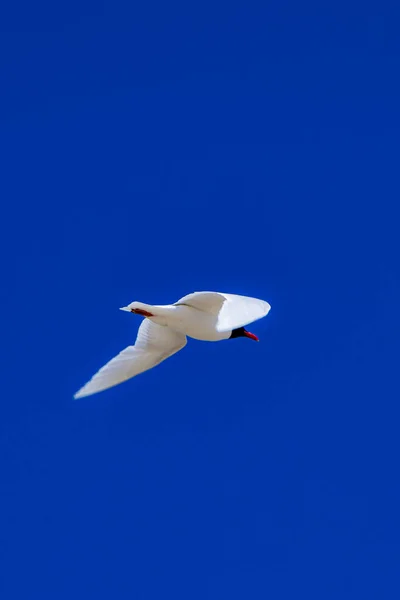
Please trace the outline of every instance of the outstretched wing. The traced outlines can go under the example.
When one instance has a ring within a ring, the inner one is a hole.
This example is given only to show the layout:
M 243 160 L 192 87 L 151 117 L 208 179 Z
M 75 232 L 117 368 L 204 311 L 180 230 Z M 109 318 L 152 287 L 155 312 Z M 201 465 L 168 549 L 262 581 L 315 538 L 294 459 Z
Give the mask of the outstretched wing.
M 167 327 L 161 326 L 145 319 L 140 326 L 135 344 L 126 348 L 104 366 L 74 395 L 75 399 L 90 395 L 112 387 L 154 367 L 184 347 L 187 342 L 186 336 Z
M 183 297 L 175 305 L 186 305 L 211 314 L 217 317 L 216 330 L 222 332 L 232 330 L 246 325 L 267 315 L 271 307 L 267 302 L 259 299 L 243 296 L 223 293 L 211 292 L 196 292 Z

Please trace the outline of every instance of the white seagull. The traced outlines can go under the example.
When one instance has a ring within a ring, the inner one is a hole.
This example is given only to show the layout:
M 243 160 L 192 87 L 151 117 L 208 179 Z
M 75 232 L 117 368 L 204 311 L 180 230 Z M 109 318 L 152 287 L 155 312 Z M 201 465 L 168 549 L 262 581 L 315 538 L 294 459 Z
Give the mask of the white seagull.
M 259 342 L 258 337 L 247 331 L 244 326 L 267 315 L 271 307 L 268 303 L 262 300 L 244 296 L 214 292 L 195 292 L 182 298 L 172 305 L 151 305 L 136 301 L 120 309 L 145 317 L 139 329 L 135 345 L 127 347 L 103 367 L 74 395 L 75 399 L 90 395 L 112 387 L 154 367 L 183 348 L 187 342 L 186 336 L 202 341 L 218 341 L 242 336 Z

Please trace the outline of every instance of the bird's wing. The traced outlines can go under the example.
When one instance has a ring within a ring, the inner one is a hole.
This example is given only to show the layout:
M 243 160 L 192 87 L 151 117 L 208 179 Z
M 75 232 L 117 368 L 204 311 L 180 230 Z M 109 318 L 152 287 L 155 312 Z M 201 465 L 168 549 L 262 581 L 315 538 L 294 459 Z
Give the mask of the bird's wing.
M 210 292 L 196 292 L 183 297 L 175 305 L 186 305 L 211 314 L 217 317 L 216 330 L 222 332 L 232 330 L 246 325 L 267 315 L 271 307 L 267 302 L 259 299 L 243 296 L 224 293 Z
M 145 318 L 139 329 L 135 345 L 126 348 L 104 366 L 74 395 L 75 399 L 90 395 L 112 387 L 154 367 L 184 347 L 187 342 L 186 336 L 169 328 L 156 324 Z

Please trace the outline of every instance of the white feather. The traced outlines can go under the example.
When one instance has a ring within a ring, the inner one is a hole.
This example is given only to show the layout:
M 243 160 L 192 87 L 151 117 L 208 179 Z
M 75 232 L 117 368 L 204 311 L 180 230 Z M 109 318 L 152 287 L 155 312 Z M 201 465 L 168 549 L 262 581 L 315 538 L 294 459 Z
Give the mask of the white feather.
M 266 316 L 271 308 L 268 302 L 259 299 L 243 296 L 224 293 L 210 292 L 196 292 L 183 297 L 175 305 L 186 305 L 208 313 L 217 317 L 216 330 L 220 332 L 230 331 L 244 326 Z
M 90 395 L 112 387 L 154 367 L 184 347 L 187 342 L 185 335 L 167 327 L 162 327 L 145 318 L 139 329 L 135 345 L 126 348 L 104 366 L 74 395 L 75 399 Z

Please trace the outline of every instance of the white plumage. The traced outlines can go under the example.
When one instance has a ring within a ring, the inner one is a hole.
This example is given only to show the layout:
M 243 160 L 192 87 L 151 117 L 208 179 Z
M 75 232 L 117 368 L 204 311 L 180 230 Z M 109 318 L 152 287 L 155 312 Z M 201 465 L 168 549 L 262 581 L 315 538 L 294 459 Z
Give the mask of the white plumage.
M 267 315 L 271 306 L 263 300 L 237 295 L 214 292 L 195 292 L 184 297 L 172 305 L 154 306 L 139 302 L 134 302 L 120 309 L 146 317 L 139 329 L 135 345 L 126 348 L 97 372 L 88 383 L 77 392 L 74 397 L 79 398 L 102 391 L 125 381 L 155 366 L 184 347 L 187 342 L 186 336 L 205 341 L 218 341 L 232 337 L 247 337 L 257 340 L 256 336 L 246 331 L 244 326 Z

